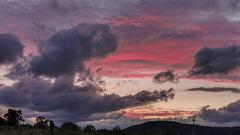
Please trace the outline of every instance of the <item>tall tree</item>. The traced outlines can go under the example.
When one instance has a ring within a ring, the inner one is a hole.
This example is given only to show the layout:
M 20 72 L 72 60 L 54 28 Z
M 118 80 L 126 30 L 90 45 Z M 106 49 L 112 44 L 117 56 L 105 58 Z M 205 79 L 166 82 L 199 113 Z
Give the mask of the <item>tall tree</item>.
M 25 121 L 24 120 L 22 116 L 22 111 L 21 110 L 9 109 L 8 108 L 8 112 L 4 115 L 4 118 L 6 118 L 7 122 L 8 125 L 17 127 L 20 123 L 21 122 Z

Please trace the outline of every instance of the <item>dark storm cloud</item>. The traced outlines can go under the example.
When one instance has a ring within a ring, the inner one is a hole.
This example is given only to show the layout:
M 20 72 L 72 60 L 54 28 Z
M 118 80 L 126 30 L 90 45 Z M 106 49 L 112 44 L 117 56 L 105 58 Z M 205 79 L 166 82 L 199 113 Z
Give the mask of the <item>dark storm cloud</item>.
M 229 92 L 236 93 L 240 93 L 240 89 L 239 88 L 235 88 L 223 87 L 217 87 L 209 88 L 203 87 L 199 87 L 197 88 L 193 88 L 186 90 L 189 91 L 196 91 L 211 92 Z
M 153 82 L 156 83 L 163 83 L 167 82 L 176 83 L 179 81 L 179 77 L 178 77 L 174 74 L 174 70 L 168 70 L 164 72 L 161 72 L 157 74 L 153 77 Z
M 30 65 L 30 70 L 34 73 L 38 75 L 42 75 L 53 76 L 53 77 L 68 73 L 73 72 L 77 70 L 81 70 L 84 66 L 83 62 L 91 58 L 98 58 L 104 57 L 109 54 L 114 52 L 117 48 L 118 44 L 118 40 L 116 36 L 111 32 L 110 26 L 103 24 L 81 24 L 72 28 L 58 32 L 47 40 L 46 42 L 42 43 L 39 47 L 40 55 L 33 58 Z
M 195 64 L 191 71 L 190 70 L 190 74 L 195 75 L 203 75 L 219 73 L 228 73 L 233 70 L 239 67 L 240 65 L 240 46 L 235 45 L 231 45 L 233 46 L 218 48 L 211 48 L 205 47 L 199 50 L 195 56 Z
M 22 56 L 23 52 L 24 45 L 23 47 L 23 45 L 15 35 L 11 34 L 0 34 L 0 64 L 4 63 L 15 62 L 18 57 Z
M 133 95 L 121 96 L 114 94 L 104 94 L 100 92 L 104 91 L 96 85 L 90 84 L 83 86 L 74 86 L 73 83 L 72 76 L 64 76 L 59 78 L 53 83 L 44 80 L 38 79 L 27 79 L 20 82 L 16 83 L 11 86 L 1 88 L 0 93 L 0 102 L 4 105 L 14 107 L 19 107 L 24 108 L 35 111 L 53 113 L 63 119 L 65 118 L 76 117 L 75 120 L 82 120 L 93 114 L 101 113 L 105 113 L 136 106 L 144 105 L 155 102 L 160 101 L 166 101 L 174 97 L 173 89 L 165 90 L 156 90 L 152 92 L 148 91 L 141 91 Z
M 209 109 L 209 106 L 206 106 L 202 108 L 199 114 L 200 118 L 208 122 L 212 122 L 217 123 L 224 124 L 238 122 L 240 121 L 240 100 L 237 101 L 232 103 L 222 108 L 216 109 Z

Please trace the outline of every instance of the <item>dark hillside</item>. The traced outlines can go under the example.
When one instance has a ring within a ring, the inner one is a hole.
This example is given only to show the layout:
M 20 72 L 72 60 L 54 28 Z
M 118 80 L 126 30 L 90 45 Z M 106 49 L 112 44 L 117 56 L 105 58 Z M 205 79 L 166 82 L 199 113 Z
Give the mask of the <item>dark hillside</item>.
M 165 121 L 155 121 L 151 122 L 147 122 L 142 124 L 129 127 L 125 129 L 125 132 L 129 134 L 142 135 L 165 135 L 163 134 L 170 135 L 191 135 L 192 133 L 192 125 L 188 124 L 184 124 L 175 122 Z M 195 125 L 195 135 L 240 135 L 240 127 L 211 127 Z

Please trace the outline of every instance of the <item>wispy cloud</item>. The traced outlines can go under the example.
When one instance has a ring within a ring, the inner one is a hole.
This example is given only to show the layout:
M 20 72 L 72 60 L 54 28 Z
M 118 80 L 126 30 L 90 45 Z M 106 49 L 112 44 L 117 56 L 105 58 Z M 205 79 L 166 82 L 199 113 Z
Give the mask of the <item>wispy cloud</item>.
M 204 87 L 196 87 L 198 88 L 193 88 L 186 90 L 189 91 L 195 91 L 210 92 L 229 92 L 236 93 L 240 93 L 240 89 L 238 88 L 223 87 L 214 87 L 210 88 Z
M 174 70 L 168 70 L 165 72 L 161 72 L 157 74 L 153 77 L 153 82 L 155 83 L 159 83 L 159 84 L 167 82 L 176 83 L 179 81 L 179 77 L 178 76 L 174 74 Z

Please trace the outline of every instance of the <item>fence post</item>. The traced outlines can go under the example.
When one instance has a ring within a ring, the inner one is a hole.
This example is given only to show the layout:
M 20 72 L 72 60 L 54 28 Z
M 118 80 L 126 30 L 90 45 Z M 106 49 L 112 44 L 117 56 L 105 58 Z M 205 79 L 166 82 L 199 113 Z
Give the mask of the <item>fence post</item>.
M 54 123 L 51 119 L 50 121 L 50 135 L 53 135 L 54 125 Z

